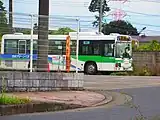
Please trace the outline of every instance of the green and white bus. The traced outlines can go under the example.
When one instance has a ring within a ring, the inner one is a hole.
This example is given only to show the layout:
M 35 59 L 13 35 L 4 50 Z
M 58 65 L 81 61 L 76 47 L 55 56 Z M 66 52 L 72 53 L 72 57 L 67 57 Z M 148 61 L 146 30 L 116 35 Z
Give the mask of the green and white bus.
M 80 32 L 79 35 L 78 58 L 78 63 L 77 65 L 78 71 L 86 72 L 84 73 L 89 74 L 95 74 L 99 71 L 108 71 L 112 72 L 117 71 L 131 71 L 133 70 L 132 63 L 132 40 L 131 36 L 116 34 L 105 35 L 101 34 L 97 34 L 93 32 Z M 31 35 L 17 34 L 5 34 L 7 35 L 3 35 L 1 45 L 1 53 L 0 57 L 1 61 L 0 68 L 2 69 L 13 70 L 28 70 L 29 68 L 28 63 L 29 65 L 30 59 L 30 49 Z M 50 68 L 51 71 L 58 71 L 56 70 L 65 71 L 66 69 L 66 64 L 65 51 L 66 43 L 65 45 L 67 35 L 50 35 L 48 36 L 49 42 L 48 61 Z M 76 32 L 69 33 L 71 40 L 70 44 L 71 48 L 71 64 L 70 71 L 75 71 L 76 69 L 76 50 L 77 36 Z M 36 61 L 37 57 L 37 52 L 38 48 L 37 43 L 38 35 L 33 35 L 33 61 Z M 36 68 L 36 64 L 33 64 L 34 68 Z

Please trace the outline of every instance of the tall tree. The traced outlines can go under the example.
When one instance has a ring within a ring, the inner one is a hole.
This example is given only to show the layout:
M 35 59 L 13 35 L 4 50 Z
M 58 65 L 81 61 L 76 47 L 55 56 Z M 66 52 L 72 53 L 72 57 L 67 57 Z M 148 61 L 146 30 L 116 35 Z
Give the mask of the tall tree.
M 104 24 L 102 32 L 107 35 L 111 33 L 116 33 L 128 35 L 138 35 L 139 34 L 136 28 L 132 26 L 132 24 L 126 21 L 122 20 L 117 20 L 119 21 L 112 21 L 109 23 Z
M 38 54 L 37 69 L 39 71 L 47 71 L 48 63 L 48 28 L 49 20 L 48 22 L 49 18 L 49 0 L 39 0 L 39 18 L 38 23 L 39 21 L 38 26 Z
M 100 6 L 101 0 L 92 0 L 88 8 L 90 12 L 98 12 L 100 15 Z M 103 18 L 107 11 L 108 13 L 110 11 L 110 9 L 107 4 L 107 1 L 105 0 L 103 0 L 102 5 L 102 10 L 103 16 L 102 14 Z M 98 27 L 99 26 L 99 22 L 100 18 L 99 16 L 95 15 L 96 20 L 92 23 L 94 27 Z
M 9 31 L 8 30 L 7 20 L 5 6 L 4 8 L 3 3 L 4 2 L 0 1 L 0 36 L 1 36 Z

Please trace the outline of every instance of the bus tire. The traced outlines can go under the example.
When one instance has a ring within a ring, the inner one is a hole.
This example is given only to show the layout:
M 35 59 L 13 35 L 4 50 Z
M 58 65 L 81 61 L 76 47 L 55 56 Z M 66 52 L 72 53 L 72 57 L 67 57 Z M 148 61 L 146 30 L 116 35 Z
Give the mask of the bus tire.
M 84 70 L 85 73 L 89 75 L 95 75 L 97 72 L 97 67 L 96 63 L 92 62 L 87 62 L 89 63 L 86 63 Z

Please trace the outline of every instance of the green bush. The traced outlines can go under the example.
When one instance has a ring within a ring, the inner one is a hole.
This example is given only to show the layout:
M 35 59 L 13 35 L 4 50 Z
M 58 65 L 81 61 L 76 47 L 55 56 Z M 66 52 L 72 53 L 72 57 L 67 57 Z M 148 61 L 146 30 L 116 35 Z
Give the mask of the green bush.
M 145 43 L 139 46 L 136 50 L 137 51 L 160 51 L 160 44 L 157 40 L 153 40 L 149 43 Z
M 1 95 L 0 96 L 0 104 L 3 105 L 8 105 L 19 104 L 23 104 L 31 102 L 29 99 L 25 98 L 20 98 L 12 96 L 8 96 L 3 94 Z

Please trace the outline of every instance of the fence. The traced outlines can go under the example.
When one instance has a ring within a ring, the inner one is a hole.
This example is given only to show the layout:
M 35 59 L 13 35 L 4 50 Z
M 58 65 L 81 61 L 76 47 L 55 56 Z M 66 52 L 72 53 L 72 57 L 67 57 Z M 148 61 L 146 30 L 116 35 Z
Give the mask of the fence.
M 133 59 L 134 67 L 140 69 L 146 67 L 150 70 L 152 74 L 156 75 L 160 75 L 160 52 L 133 52 Z
M 21 33 L 28 34 L 24 36 L 20 34 L 12 36 L 11 35 L 5 36 L 5 41 L 1 41 L 1 70 L 26 70 L 31 71 L 37 69 L 35 70 L 42 71 L 47 71 L 49 67 L 52 70 L 58 71 L 62 71 L 65 70 L 65 57 L 64 57 L 66 49 L 66 43 L 65 43 L 68 32 L 73 32 L 79 31 L 79 19 L 75 18 L 68 17 L 54 16 L 42 16 L 28 14 L 14 13 L 7 13 L 5 21 L 1 21 L 0 31 L 2 34 L 13 33 Z M 75 41 L 71 41 L 71 53 L 72 55 L 76 55 L 76 39 Z M 13 18 L 12 23 L 8 23 L 6 20 L 8 20 L 10 15 Z M 53 36 L 60 34 L 66 34 L 63 36 Z M 9 54 L 7 55 L 2 55 L 4 54 Z M 50 56 L 54 54 L 55 56 Z M 34 56 L 32 57 L 29 56 Z

